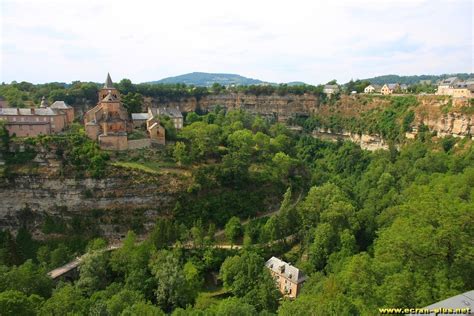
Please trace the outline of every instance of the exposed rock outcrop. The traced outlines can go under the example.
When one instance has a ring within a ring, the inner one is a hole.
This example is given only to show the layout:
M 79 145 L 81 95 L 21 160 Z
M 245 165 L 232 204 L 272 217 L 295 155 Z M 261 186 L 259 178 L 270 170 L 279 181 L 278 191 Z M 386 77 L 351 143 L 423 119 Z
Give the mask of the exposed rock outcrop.
M 184 186 L 177 177 L 169 175 L 151 175 L 141 176 L 125 170 L 122 175 L 118 174 L 100 179 L 87 178 L 81 179 L 54 177 L 48 177 L 43 175 L 17 176 L 11 179 L 3 179 L 0 189 L 0 229 L 6 229 L 16 230 L 25 219 L 21 215 L 27 213 L 28 226 L 37 234 L 45 215 L 56 216 L 67 219 L 75 216 L 91 216 L 91 211 L 100 209 L 104 217 L 120 214 L 121 217 L 130 219 L 129 212 L 134 212 L 133 216 L 137 216 L 137 210 L 144 224 L 153 222 L 157 216 L 171 212 L 178 196 Z M 114 228 L 109 221 L 102 221 L 101 230 L 108 237 L 123 233 Z M 124 229 L 124 224 L 119 228 Z
M 384 140 L 383 138 L 378 135 L 371 135 L 363 134 L 361 135 L 345 131 L 339 132 L 331 131 L 330 129 L 318 128 L 313 131 L 313 137 L 319 138 L 332 141 L 343 140 L 349 140 L 359 145 L 363 149 L 373 151 L 381 149 L 385 150 L 389 148 L 388 144 Z

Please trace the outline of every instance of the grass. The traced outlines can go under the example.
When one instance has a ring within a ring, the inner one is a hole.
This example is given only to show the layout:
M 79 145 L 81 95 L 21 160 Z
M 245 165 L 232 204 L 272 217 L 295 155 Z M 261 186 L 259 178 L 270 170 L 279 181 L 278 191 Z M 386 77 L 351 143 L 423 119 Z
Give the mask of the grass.
M 142 163 L 134 162 L 127 162 L 117 161 L 111 164 L 111 165 L 127 168 L 133 169 L 146 172 L 149 173 L 158 174 L 160 171 L 160 167 L 158 163 L 152 162 L 146 162 Z

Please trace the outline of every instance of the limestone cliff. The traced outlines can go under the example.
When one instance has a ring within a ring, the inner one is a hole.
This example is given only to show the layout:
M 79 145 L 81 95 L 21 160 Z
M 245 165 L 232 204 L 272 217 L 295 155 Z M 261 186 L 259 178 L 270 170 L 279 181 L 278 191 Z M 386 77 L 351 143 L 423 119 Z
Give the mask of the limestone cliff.
M 315 113 L 325 116 L 336 114 L 345 117 L 358 117 L 363 113 L 375 109 L 382 109 L 390 106 L 390 97 L 367 95 L 343 96 L 335 102 L 322 104 L 316 95 L 311 94 L 297 95 L 256 95 L 241 93 L 229 93 L 204 96 L 198 99 L 194 98 L 185 98 L 175 101 L 169 101 L 146 99 L 146 105 L 177 107 L 183 112 L 200 110 L 205 112 L 211 110 L 217 106 L 221 106 L 228 109 L 243 109 L 253 113 L 274 117 L 281 123 L 294 116 L 308 116 Z M 474 137 L 474 119 L 473 114 L 464 113 L 466 108 L 472 107 L 468 100 L 456 99 L 442 96 L 426 95 L 416 97 L 419 105 L 413 109 L 416 115 L 413 123 L 414 131 L 407 134 L 408 139 L 416 136 L 416 127 L 423 123 L 432 131 L 436 132 L 439 137 L 451 135 L 458 137 Z M 345 136 L 349 139 L 354 141 L 369 149 L 376 148 L 385 148 L 387 144 L 378 140 L 380 136 L 375 134 L 371 135 L 367 134 L 358 135 L 354 134 Z M 348 132 L 334 133 L 333 137 L 339 137 Z M 329 137 L 328 130 L 322 132 Z M 316 135 L 322 131 L 315 131 Z
M 108 237 L 119 237 L 129 226 L 128 221 L 135 220 L 145 225 L 152 224 L 157 216 L 162 216 L 172 211 L 176 200 L 184 186 L 182 179 L 173 175 L 167 174 L 159 175 L 143 174 L 121 169 L 101 179 L 88 178 L 84 179 L 78 179 L 45 174 L 19 175 L 9 178 L 3 178 L 0 187 L 0 229 L 6 228 L 15 230 L 27 219 L 28 225 L 37 237 L 41 237 L 40 228 L 46 215 L 69 219 L 75 216 L 91 216 L 99 211 L 100 217 L 96 219 L 100 224 L 101 233 Z
M 149 99 L 145 101 L 146 105 L 160 106 L 177 107 L 183 112 L 196 111 L 196 110 L 207 111 L 219 106 L 229 109 L 243 109 L 248 111 L 266 116 L 273 116 L 280 121 L 284 121 L 289 117 L 293 115 L 308 115 L 315 112 L 318 107 L 319 103 L 318 97 L 312 94 L 278 96 L 280 95 L 256 95 L 240 93 L 230 93 L 228 94 L 210 95 L 199 98 L 201 99 L 191 98 L 183 98 L 177 101 L 162 101 Z

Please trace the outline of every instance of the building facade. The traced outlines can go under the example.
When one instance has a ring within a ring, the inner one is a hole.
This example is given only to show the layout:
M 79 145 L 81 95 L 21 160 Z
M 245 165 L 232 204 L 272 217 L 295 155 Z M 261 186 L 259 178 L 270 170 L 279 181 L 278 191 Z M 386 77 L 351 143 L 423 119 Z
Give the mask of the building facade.
M 128 132 L 131 128 L 129 122 L 128 113 L 122 105 L 119 91 L 113 85 L 110 75 L 108 73 L 104 86 L 98 91 L 99 101 L 97 105 L 85 113 L 84 120 L 86 134 L 92 139 L 98 141 L 99 145 L 102 149 L 115 150 L 124 150 L 128 149 Z
M 384 84 L 381 89 L 381 94 L 384 95 L 388 95 L 393 94 L 396 90 L 400 88 L 400 86 L 399 85 L 395 83 L 396 84 Z
M 381 87 L 377 85 L 373 84 L 368 85 L 365 89 L 364 87 L 364 93 L 368 94 L 373 93 L 380 93 Z
M 307 278 L 302 271 L 288 263 L 285 262 L 275 257 L 271 257 L 265 264 L 265 265 L 269 270 L 276 283 L 277 287 L 282 294 L 290 298 L 295 298 L 300 294 L 301 288 L 303 284 Z
M 18 137 L 33 137 L 41 135 L 48 135 L 62 131 L 73 122 L 74 116 L 74 109 L 63 101 L 56 101 L 52 106 L 48 106 L 45 97 L 43 97 L 39 108 L 0 108 L 0 120 L 5 121 L 5 125 L 10 135 L 14 135 Z

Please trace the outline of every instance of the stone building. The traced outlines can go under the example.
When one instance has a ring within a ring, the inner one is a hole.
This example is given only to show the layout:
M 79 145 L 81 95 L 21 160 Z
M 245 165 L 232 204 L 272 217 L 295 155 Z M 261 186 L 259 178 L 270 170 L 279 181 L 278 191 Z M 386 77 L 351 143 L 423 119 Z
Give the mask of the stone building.
M 283 295 L 292 298 L 296 298 L 299 294 L 301 290 L 302 284 L 306 281 L 307 277 L 304 273 L 297 268 L 275 257 L 271 257 L 264 265 L 269 269 L 271 274 L 274 279 L 279 290 Z
M 97 105 L 85 113 L 84 120 L 86 134 L 92 139 L 98 141 L 99 145 L 102 149 L 117 150 L 123 150 L 128 149 L 128 141 L 127 136 L 131 126 L 129 122 L 128 113 L 122 105 L 119 91 L 113 85 L 110 75 L 108 73 L 104 87 L 98 91 L 99 101 Z
M 60 132 L 73 122 L 74 116 L 74 109 L 63 101 L 57 101 L 51 106 L 49 106 L 44 96 L 43 97 L 39 108 L 0 108 L 0 120 L 4 120 L 6 123 L 6 127 L 10 135 L 14 135 L 18 137 L 34 137 L 40 135 L 47 135 Z
M 364 88 L 364 93 L 368 94 L 373 93 L 380 93 L 381 89 L 382 88 L 378 85 L 374 84 L 371 84 Z
M 446 95 L 451 96 L 454 98 L 474 98 L 474 80 L 471 79 L 466 81 L 460 81 L 457 77 L 452 77 L 444 80 L 439 83 L 438 88 L 436 94 L 439 95 Z
M 167 116 L 171 119 L 173 123 L 175 128 L 178 130 L 183 128 L 183 116 L 179 109 L 176 107 L 160 107 L 156 108 L 149 108 L 149 114 L 150 114 L 154 116 Z
M 400 86 L 396 83 L 391 83 L 393 84 L 384 84 L 381 89 L 381 94 L 384 95 L 389 95 L 394 93 L 395 91 L 400 90 Z
M 330 85 L 328 84 L 324 86 L 323 91 L 328 97 L 330 97 L 334 94 L 340 91 L 338 84 Z

